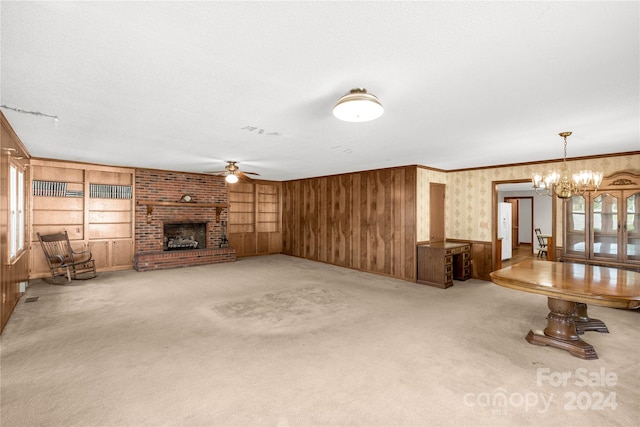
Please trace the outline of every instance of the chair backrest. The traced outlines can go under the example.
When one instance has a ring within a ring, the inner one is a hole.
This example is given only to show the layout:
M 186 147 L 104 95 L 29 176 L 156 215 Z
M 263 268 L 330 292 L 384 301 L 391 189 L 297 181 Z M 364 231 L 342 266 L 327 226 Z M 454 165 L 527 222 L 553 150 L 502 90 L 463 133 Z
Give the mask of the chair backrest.
M 59 233 L 47 235 L 42 235 L 38 232 L 37 234 L 46 257 L 47 257 L 48 262 L 61 263 L 74 262 L 73 255 L 67 232 L 65 230 L 63 233 Z
M 535 233 L 540 247 L 546 247 L 546 242 L 544 237 L 542 237 L 541 229 L 539 228 L 535 228 L 534 231 Z

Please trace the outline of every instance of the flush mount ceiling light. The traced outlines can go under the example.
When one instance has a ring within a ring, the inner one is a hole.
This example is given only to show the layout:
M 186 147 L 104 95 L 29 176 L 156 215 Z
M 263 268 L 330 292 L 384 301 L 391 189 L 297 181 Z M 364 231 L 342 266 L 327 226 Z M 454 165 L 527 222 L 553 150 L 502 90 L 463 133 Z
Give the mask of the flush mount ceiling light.
M 366 89 L 362 88 L 355 88 L 341 98 L 333 108 L 333 113 L 335 117 L 341 120 L 351 122 L 364 122 L 376 119 L 382 115 L 384 111 L 383 106 L 375 95 L 368 93 Z

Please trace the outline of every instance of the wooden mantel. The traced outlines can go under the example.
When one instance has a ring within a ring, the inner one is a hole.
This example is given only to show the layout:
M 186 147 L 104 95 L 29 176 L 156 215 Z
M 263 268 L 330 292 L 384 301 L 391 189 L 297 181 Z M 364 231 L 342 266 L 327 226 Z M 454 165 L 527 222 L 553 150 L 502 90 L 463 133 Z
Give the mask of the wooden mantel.
M 164 206 L 181 207 L 204 208 L 216 208 L 216 223 L 220 222 L 220 215 L 223 208 L 227 208 L 229 206 L 226 204 L 206 203 L 188 202 L 179 202 L 157 201 L 137 201 L 137 205 L 147 206 L 147 223 L 151 223 L 151 216 L 153 213 L 153 206 Z

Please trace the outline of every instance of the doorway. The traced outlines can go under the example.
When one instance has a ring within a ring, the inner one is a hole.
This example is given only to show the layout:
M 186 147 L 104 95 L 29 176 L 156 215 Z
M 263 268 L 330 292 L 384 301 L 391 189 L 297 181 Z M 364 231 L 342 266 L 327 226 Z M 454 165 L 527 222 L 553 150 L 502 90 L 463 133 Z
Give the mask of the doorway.
M 521 261 L 527 257 L 536 257 L 535 250 L 537 246 L 534 233 L 534 228 L 541 228 L 544 233 L 551 234 L 553 229 L 553 211 L 552 198 L 537 195 L 532 188 L 530 180 L 513 180 L 509 181 L 493 181 L 492 209 L 493 213 L 492 227 L 493 269 L 498 269 Z M 498 204 L 503 202 L 513 202 L 517 207 L 513 217 L 518 217 L 518 221 L 513 221 L 512 258 L 507 261 L 502 261 L 502 252 L 501 241 L 498 241 Z
M 520 249 L 520 246 L 528 246 L 531 250 L 534 240 L 533 222 L 534 212 L 534 201 L 532 196 L 504 196 L 503 201 L 512 205 L 512 250 Z

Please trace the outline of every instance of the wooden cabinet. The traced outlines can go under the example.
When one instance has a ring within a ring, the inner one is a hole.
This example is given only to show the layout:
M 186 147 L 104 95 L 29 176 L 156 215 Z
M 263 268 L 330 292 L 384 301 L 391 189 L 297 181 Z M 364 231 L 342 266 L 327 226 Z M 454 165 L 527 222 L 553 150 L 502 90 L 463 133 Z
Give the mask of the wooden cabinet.
M 640 175 L 626 172 L 615 174 L 605 179 L 599 191 L 573 196 L 564 203 L 564 237 L 563 260 L 615 266 L 637 268 L 640 264 Z
M 436 242 L 425 245 L 418 245 L 417 250 L 417 283 L 429 285 L 443 288 L 447 288 L 453 285 L 453 279 L 460 280 L 466 280 L 471 278 L 471 245 L 468 243 Z
M 118 240 L 93 240 L 89 242 L 89 247 L 96 262 L 96 269 L 111 269 L 130 268 L 133 266 L 134 246 L 132 239 L 120 239 Z
M 33 159 L 31 163 L 32 167 L 31 197 L 32 201 L 31 264 L 31 278 L 46 277 L 50 273 L 38 242 L 37 233 L 49 234 L 67 230 L 72 246 L 77 250 L 91 250 L 99 271 L 133 268 L 134 228 L 134 170 L 130 169 Z
M 282 239 L 280 214 L 281 208 L 281 184 L 261 181 L 249 183 L 239 183 L 229 186 L 228 238 L 231 247 L 235 248 L 237 256 L 247 256 L 274 253 L 280 253 L 282 249 Z

